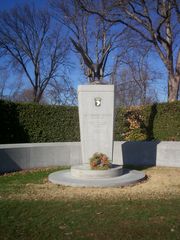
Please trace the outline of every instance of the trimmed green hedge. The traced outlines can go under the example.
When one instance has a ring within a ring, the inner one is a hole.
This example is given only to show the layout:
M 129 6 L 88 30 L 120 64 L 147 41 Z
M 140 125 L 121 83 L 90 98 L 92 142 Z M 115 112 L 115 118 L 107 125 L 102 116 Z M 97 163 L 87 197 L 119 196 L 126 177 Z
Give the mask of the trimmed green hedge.
M 80 140 L 79 131 L 79 127 L 78 114 L 77 107 L 54 106 L 46 105 L 41 105 L 30 103 L 16 103 L 0 101 L 0 143 L 18 143 L 41 142 L 59 142 L 78 141 Z
M 119 141 L 122 140 L 130 141 L 135 140 L 145 140 L 149 141 L 149 140 L 172 141 L 180 141 L 180 100 L 172 103 L 164 103 L 149 105 L 147 106 L 135 107 L 124 109 L 118 109 L 116 114 L 115 123 L 115 140 Z
M 16 103 L 5 101 L 0 101 L 0 143 L 17 143 L 40 142 L 57 142 L 80 141 L 79 127 L 78 110 L 76 107 L 41 105 L 30 103 Z M 115 124 L 114 137 L 116 141 L 125 140 L 127 141 L 132 140 L 155 140 L 180 141 L 180 102 L 169 103 L 155 104 L 151 106 L 136 107 L 125 109 L 117 109 L 115 112 Z

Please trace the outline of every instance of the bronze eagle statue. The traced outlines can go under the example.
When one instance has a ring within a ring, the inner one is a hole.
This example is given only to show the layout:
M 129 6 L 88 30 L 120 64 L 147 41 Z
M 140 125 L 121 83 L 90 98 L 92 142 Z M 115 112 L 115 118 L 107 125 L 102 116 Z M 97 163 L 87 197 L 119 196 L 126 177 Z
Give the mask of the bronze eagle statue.
M 108 44 L 103 53 L 101 59 L 98 63 L 95 64 L 85 51 L 80 43 L 78 43 L 71 38 L 70 38 L 75 48 L 81 55 L 85 64 L 88 68 L 88 74 L 89 82 L 95 84 L 93 83 L 98 84 L 102 83 L 102 82 L 104 75 L 104 71 L 108 55 L 110 51 L 111 46 L 112 45 Z

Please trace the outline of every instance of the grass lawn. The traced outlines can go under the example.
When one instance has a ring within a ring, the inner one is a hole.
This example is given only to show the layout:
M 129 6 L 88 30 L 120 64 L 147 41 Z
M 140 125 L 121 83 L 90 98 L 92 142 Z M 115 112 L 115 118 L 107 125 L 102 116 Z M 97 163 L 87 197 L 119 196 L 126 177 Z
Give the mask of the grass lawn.
M 146 170 L 150 180 L 132 187 L 108 189 L 95 189 L 64 187 L 51 184 L 47 182 L 47 175 L 55 169 L 49 169 L 37 171 L 24 172 L 0 176 L 0 239 L 26 239 L 71 239 L 75 240 L 84 239 L 101 239 L 116 240 L 121 239 L 126 240 L 147 239 L 151 240 L 158 239 L 180 239 L 180 173 L 180 169 L 170 169 L 157 168 Z M 174 176 L 175 172 L 179 174 L 171 183 L 170 179 Z M 159 182 L 160 190 L 158 190 L 158 184 L 157 179 L 163 179 L 163 175 L 165 180 Z M 169 186 L 170 181 L 171 187 Z

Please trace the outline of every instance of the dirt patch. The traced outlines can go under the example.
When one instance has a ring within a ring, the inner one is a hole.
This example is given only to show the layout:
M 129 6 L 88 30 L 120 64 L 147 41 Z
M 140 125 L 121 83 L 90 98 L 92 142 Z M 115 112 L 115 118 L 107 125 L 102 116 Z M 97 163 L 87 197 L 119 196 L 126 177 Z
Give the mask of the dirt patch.
M 10 194 L 7 198 L 9 199 L 36 200 L 60 200 L 64 200 L 91 199 L 93 200 L 101 198 L 104 199 L 140 199 L 162 199 L 175 198 L 180 197 L 180 168 L 160 168 L 155 167 L 143 170 L 147 175 L 148 179 L 147 180 L 132 186 L 123 187 L 119 188 L 82 188 L 66 187 L 49 183 L 46 178 L 43 184 L 26 184 L 25 189 L 23 193 Z

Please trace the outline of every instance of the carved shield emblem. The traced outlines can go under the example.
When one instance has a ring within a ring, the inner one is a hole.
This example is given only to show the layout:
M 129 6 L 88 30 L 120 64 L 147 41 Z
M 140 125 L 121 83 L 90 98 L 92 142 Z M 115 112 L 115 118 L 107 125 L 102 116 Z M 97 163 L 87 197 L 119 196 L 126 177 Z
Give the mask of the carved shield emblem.
M 101 100 L 103 100 L 99 97 L 97 97 L 93 100 L 95 100 L 95 105 L 96 107 L 100 107 L 101 105 Z

